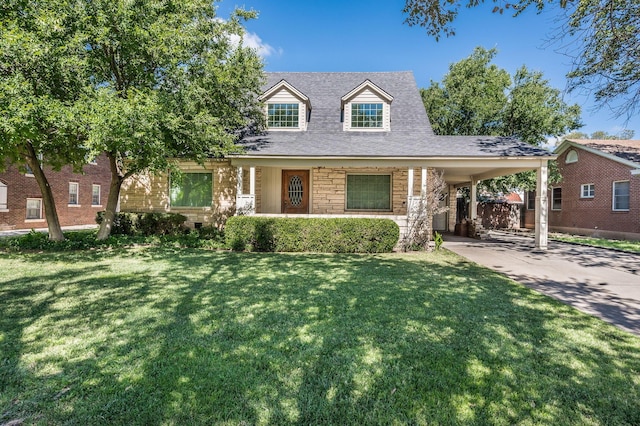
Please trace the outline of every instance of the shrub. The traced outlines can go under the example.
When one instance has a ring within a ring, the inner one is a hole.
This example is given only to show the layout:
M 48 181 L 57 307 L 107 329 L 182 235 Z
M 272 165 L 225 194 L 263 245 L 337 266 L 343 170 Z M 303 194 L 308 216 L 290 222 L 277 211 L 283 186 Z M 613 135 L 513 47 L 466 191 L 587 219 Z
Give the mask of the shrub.
M 146 213 L 124 212 L 118 212 L 114 218 L 111 235 L 175 235 L 184 233 L 186 229 L 183 223 L 188 219 L 184 215 L 173 213 Z M 97 212 L 96 221 L 98 224 L 102 223 L 104 212 Z
M 136 232 L 138 217 L 138 213 L 117 212 L 112 224 L 111 235 L 134 235 Z M 101 211 L 96 213 L 96 223 L 100 225 L 103 221 L 104 211 Z
M 391 252 L 398 241 L 399 235 L 399 227 L 395 222 L 389 219 L 347 218 L 279 218 L 248 216 L 234 216 L 227 221 L 225 229 L 226 240 L 229 248 L 238 251 L 310 252 L 365 253 Z
M 138 215 L 138 230 L 144 235 L 177 235 L 185 232 L 186 228 L 184 224 L 188 218 L 184 215 L 173 213 L 143 213 Z

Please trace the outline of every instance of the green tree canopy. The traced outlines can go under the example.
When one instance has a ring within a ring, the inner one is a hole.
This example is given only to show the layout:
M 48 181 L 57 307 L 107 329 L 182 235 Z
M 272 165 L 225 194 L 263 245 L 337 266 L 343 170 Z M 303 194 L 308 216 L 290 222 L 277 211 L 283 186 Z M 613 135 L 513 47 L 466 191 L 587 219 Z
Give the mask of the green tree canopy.
M 551 87 L 540 72 L 530 71 L 524 66 L 517 70 L 513 77 L 506 71 L 491 63 L 497 53 L 496 49 L 487 50 L 478 46 L 469 57 L 451 65 L 441 83 L 432 81 L 429 87 L 421 90 L 422 98 L 435 133 L 442 135 L 480 135 L 513 137 L 536 146 L 542 145 L 552 136 L 558 137 L 580 127 L 580 107 L 576 105 L 568 105 L 562 100 L 560 91 Z M 500 178 L 487 183 L 492 191 L 506 192 L 518 187 L 525 188 L 535 187 L 535 179 L 529 174 L 520 174 L 510 177 Z
M 636 0 L 570 0 L 519 0 L 512 2 L 503 2 L 499 0 L 486 1 L 495 5 L 492 11 L 502 13 L 506 10 L 514 10 L 514 17 L 533 6 L 539 11 L 549 6 L 559 6 L 558 13 L 560 23 L 558 32 L 552 36 L 564 52 L 573 58 L 573 67 L 567 76 L 570 80 L 569 89 L 583 89 L 594 94 L 596 102 L 601 106 L 609 106 L 617 116 L 631 117 L 636 111 L 640 101 L 640 18 L 640 2 Z M 408 25 L 419 25 L 425 27 L 429 35 L 439 39 L 440 35 L 451 36 L 456 33 L 452 25 L 458 14 L 461 5 L 469 8 L 484 4 L 483 0 L 454 0 L 442 1 L 420 0 L 406 0 L 403 11 L 408 15 L 405 21 Z
M 238 150 L 234 143 L 243 132 L 262 127 L 263 116 L 258 100 L 263 76 L 262 63 L 255 50 L 243 47 L 243 20 L 255 17 L 255 13 L 238 10 L 227 20 L 217 18 L 215 4 L 208 0 L 155 1 L 97 0 L 43 0 L 38 2 L 11 1 L 0 6 L 1 39 L 0 68 L 1 83 L 0 105 L 2 109 L 1 138 L 13 142 L 0 148 L 0 160 L 25 157 L 25 143 L 32 144 L 34 153 L 43 153 L 47 160 L 61 164 L 80 164 L 87 154 L 94 155 L 105 152 L 110 162 L 112 176 L 106 211 L 97 238 L 105 238 L 109 235 L 122 183 L 130 176 L 137 173 L 166 171 L 173 166 L 172 159 L 186 158 L 198 161 Z
M 92 77 L 92 87 L 85 100 L 88 110 L 86 117 L 90 146 L 97 151 L 105 151 L 111 163 L 112 179 L 107 209 L 97 238 L 107 238 L 115 210 L 121 185 L 131 175 L 142 172 L 166 171 L 172 158 L 188 158 L 198 161 L 237 150 L 235 140 L 243 131 L 262 126 L 262 113 L 257 100 L 262 82 L 262 62 L 255 51 L 242 46 L 243 28 L 240 21 L 255 17 L 255 13 L 238 10 L 228 21 L 216 17 L 214 4 L 207 0 L 184 0 L 177 2 L 95 0 L 86 3 L 85 15 L 84 40 L 87 46 L 87 59 Z
M 609 140 L 628 140 L 633 139 L 635 133 L 634 130 L 624 129 L 619 132 L 615 134 L 611 134 L 605 131 L 600 130 L 592 132 L 590 135 L 582 132 L 572 132 L 568 134 L 563 136 L 563 139 L 586 139 Z
M 512 79 L 508 72 L 491 63 L 497 53 L 496 49 L 487 50 L 478 46 L 471 55 L 451 65 L 441 83 L 432 81 L 429 87 L 421 90 L 421 95 L 435 133 L 442 135 L 478 135 L 514 137 L 530 144 L 538 146 L 542 144 L 551 136 L 560 136 L 571 130 L 581 127 L 580 118 L 580 107 L 576 105 L 568 105 L 562 100 L 560 91 L 551 87 L 541 72 L 531 71 L 524 66 L 517 70 Z
M 79 22 L 70 13 L 65 17 L 60 16 L 51 8 L 41 3 L 8 1 L 0 5 L 0 170 L 11 162 L 23 168 L 27 166 L 33 173 L 42 193 L 45 215 L 49 228 L 49 238 L 53 240 L 63 239 L 52 192 L 42 166 L 44 161 L 58 171 L 64 165 L 71 164 L 78 172 L 84 163 L 87 152 L 85 136 L 79 133 L 76 120 L 78 113 L 78 101 L 86 74 L 81 59 L 83 49 L 81 44 L 67 42 L 77 34 Z M 70 7 L 60 0 L 60 7 Z

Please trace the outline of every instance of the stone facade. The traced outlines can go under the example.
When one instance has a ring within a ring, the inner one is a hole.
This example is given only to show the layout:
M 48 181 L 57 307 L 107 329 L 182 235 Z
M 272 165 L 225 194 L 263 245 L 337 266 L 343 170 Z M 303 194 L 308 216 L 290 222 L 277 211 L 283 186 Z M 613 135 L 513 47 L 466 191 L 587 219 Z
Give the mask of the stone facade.
M 395 168 L 340 168 L 318 167 L 312 169 L 312 182 L 311 186 L 312 196 L 311 214 L 348 214 L 359 215 L 372 213 L 365 211 L 346 211 L 346 177 L 348 173 L 369 174 L 391 174 L 392 193 L 391 198 L 392 210 L 388 212 L 375 211 L 375 214 L 406 215 L 407 207 L 408 174 L 406 169 L 402 170 Z
M 145 174 L 131 177 L 122 185 L 120 200 L 120 210 L 132 212 L 168 212 L 184 214 L 187 218 L 187 225 L 193 227 L 197 224 L 210 225 L 221 227 L 229 216 L 235 214 L 236 179 L 237 175 L 235 167 L 230 166 L 229 161 L 217 160 L 208 160 L 203 166 L 193 162 L 181 162 L 179 167 L 182 172 L 194 172 L 211 171 L 213 178 L 213 202 L 211 207 L 171 207 L 169 200 L 169 174 Z
M 349 216 L 388 217 L 398 222 L 402 230 L 406 225 L 408 186 L 408 172 L 407 168 L 379 167 L 312 167 L 310 171 L 310 188 L 311 192 L 309 214 L 314 217 Z M 238 169 L 230 165 L 229 161 L 218 161 L 212 160 L 202 166 L 192 162 L 180 162 L 180 169 L 184 172 L 209 170 L 214 174 L 213 196 L 213 206 L 204 208 L 171 208 L 169 200 L 169 179 L 167 174 L 137 176 L 130 179 L 124 184 L 121 192 L 120 205 L 122 211 L 149 212 L 176 212 L 188 217 L 187 226 L 193 226 L 197 224 L 223 226 L 227 218 L 235 214 Z M 391 211 L 351 211 L 346 209 L 346 177 L 348 173 L 367 174 L 391 174 L 392 195 L 391 193 Z M 263 197 L 278 197 L 278 206 L 280 201 L 280 191 L 271 187 L 276 183 L 270 183 L 268 188 L 263 181 L 264 171 L 263 167 L 255 167 L 255 210 L 257 214 L 279 215 L 279 213 L 262 211 Z M 250 193 L 250 167 L 243 167 L 242 178 L 242 190 L 245 195 Z M 419 196 L 421 188 L 421 168 L 414 168 L 413 194 Z M 455 201 L 456 188 L 452 186 L 447 188 L 449 199 Z M 450 230 L 455 224 L 455 204 L 453 214 L 448 216 Z M 428 185 L 432 175 L 428 175 Z

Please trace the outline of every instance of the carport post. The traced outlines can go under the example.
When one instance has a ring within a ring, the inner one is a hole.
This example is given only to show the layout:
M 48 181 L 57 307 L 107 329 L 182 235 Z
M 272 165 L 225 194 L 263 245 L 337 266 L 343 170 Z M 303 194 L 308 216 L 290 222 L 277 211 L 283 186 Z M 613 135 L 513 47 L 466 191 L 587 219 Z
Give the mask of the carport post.
M 470 197 L 471 197 L 470 202 L 470 220 L 475 223 L 477 216 L 477 182 L 474 176 L 471 177 L 470 188 L 471 192 Z
M 548 176 L 548 171 L 547 160 L 541 160 L 540 166 L 537 170 L 536 202 L 535 217 L 535 245 L 537 249 L 543 250 L 547 250 L 548 234 L 548 198 L 547 194 Z

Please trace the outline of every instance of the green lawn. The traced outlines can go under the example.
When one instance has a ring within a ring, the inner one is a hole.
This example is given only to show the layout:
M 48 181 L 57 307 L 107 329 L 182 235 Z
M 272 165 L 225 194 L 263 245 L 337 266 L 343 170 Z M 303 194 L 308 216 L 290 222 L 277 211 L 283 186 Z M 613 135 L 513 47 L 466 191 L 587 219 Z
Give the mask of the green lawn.
M 566 234 L 561 234 L 553 233 L 549 235 L 550 239 L 584 245 L 608 248 L 635 253 L 640 253 L 640 241 L 619 240 L 615 240 L 589 237 Z
M 467 262 L 449 252 L 377 255 L 277 254 L 237 253 L 155 247 L 81 252 L 28 254 L 3 253 L 0 257 L 0 424 L 181 424 L 251 425 L 256 424 L 390 424 L 595 425 L 640 424 L 640 339 L 529 290 L 497 274 Z

